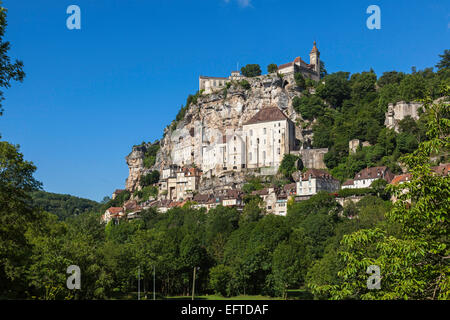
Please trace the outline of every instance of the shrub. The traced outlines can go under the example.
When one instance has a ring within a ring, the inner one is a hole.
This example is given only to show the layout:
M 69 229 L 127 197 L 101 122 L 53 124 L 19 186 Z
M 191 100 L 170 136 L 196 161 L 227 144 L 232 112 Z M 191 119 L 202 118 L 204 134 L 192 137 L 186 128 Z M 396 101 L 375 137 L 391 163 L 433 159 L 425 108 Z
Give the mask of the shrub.
M 242 88 L 246 90 L 250 89 L 250 87 L 251 87 L 249 82 L 246 80 L 244 79 L 240 81 L 239 84 Z

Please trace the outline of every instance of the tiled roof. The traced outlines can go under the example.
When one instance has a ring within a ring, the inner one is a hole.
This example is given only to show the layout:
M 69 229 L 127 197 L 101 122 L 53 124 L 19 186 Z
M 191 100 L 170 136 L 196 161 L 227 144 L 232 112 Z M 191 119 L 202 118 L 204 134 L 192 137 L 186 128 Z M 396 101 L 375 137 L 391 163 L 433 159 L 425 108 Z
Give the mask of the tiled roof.
M 343 186 L 354 185 L 354 181 L 353 179 L 349 179 L 345 181 L 342 185 Z
M 294 65 L 294 62 L 288 62 L 290 63 L 286 63 L 279 66 L 278 69 L 279 70 L 289 67 Z
M 204 203 L 208 202 L 209 198 L 210 200 L 210 195 L 206 194 L 197 194 L 193 197 L 193 201 L 195 201 L 199 203 Z
M 447 164 L 442 164 L 438 166 L 432 167 L 431 169 L 436 173 L 440 175 L 447 176 L 450 170 L 450 163 L 445 163 Z
M 118 214 L 122 212 L 123 212 L 123 208 L 121 207 L 111 207 L 106 210 L 109 211 L 110 214 Z
M 292 183 L 290 184 L 286 184 L 283 188 L 284 191 L 288 193 L 292 192 L 293 190 L 295 193 L 296 189 L 296 183 Z
M 385 166 L 378 166 L 380 167 L 375 167 L 365 168 L 355 175 L 354 180 L 372 179 L 383 178 L 389 178 L 385 176 L 388 172 L 388 168 Z M 390 183 L 390 179 L 386 179 L 389 181 Z
M 243 125 L 255 124 L 258 123 L 276 121 L 285 120 L 289 120 L 287 116 L 277 107 L 268 107 L 262 109 L 258 112 L 248 121 Z
M 408 173 L 404 174 L 394 176 L 394 177 L 390 183 L 391 184 L 395 185 L 403 182 L 408 181 L 412 178 L 412 175 Z
M 302 176 L 302 180 L 305 181 L 309 180 L 309 177 L 314 178 L 319 178 L 334 179 L 328 172 L 320 169 L 308 169 Z
M 316 41 L 314 41 L 313 46 L 313 47 L 310 53 L 314 53 L 319 51 L 318 50 L 316 46 Z

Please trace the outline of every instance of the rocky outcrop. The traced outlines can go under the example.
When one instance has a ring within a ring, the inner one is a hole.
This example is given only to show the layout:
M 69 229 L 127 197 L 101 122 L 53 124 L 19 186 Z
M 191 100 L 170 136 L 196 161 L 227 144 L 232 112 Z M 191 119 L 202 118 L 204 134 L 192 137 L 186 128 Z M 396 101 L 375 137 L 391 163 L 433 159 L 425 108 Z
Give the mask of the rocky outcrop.
M 274 74 L 245 79 L 250 83 L 250 89 L 246 89 L 237 82 L 232 82 L 228 88 L 223 88 L 209 94 L 199 96 L 196 103 L 189 106 L 183 120 L 178 122 L 175 129 L 165 128 L 164 136 L 160 143 L 160 149 L 156 157 L 156 161 L 153 168 L 147 169 L 143 167 L 143 159 L 148 145 L 135 146 L 132 151 L 126 158 L 129 169 L 129 176 L 126 182 L 127 190 L 133 191 L 138 187 L 140 177 L 148 171 L 155 169 L 160 171 L 169 164 L 186 165 L 195 165 L 201 168 L 202 158 L 202 148 L 218 142 L 222 137 L 241 130 L 242 126 L 261 109 L 267 107 L 278 107 L 295 123 L 301 116 L 296 113 L 292 106 L 292 98 L 302 95 L 296 88 L 293 75 L 285 75 L 281 78 Z M 233 183 L 241 184 L 244 180 L 242 174 L 231 173 L 222 173 L 220 178 L 215 174 L 213 179 L 209 182 L 205 182 L 206 188 Z M 302 141 L 301 128 L 296 128 L 297 138 Z

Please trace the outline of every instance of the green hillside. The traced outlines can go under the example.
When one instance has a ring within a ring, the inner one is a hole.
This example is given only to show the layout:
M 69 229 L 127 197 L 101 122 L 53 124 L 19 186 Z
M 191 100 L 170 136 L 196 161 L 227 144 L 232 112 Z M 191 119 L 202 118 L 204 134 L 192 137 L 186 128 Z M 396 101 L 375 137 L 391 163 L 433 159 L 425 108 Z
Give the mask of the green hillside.
M 52 193 L 44 191 L 36 191 L 31 193 L 32 199 L 35 206 L 40 208 L 45 211 L 55 214 L 60 220 L 64 220 L 69 217 L 97 209 L 100 204 L 95 201 L 74 196 L 65 194 L 60 194 Z

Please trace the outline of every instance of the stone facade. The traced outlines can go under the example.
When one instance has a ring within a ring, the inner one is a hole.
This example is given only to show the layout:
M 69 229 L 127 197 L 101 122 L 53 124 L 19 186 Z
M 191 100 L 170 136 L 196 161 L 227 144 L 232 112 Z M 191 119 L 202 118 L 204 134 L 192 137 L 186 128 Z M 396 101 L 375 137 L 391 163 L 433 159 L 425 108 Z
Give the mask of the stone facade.
M 419 111 L 423 104 L 416 102 L 407 103 L 403 101 L 400 101 L 395 104 L 391 103 L 388 106 L 388 110 L 385 114 L 385 125 L 387 128 L 394 129 L 397 133 L 399 130 L 398 123 L 406 117 L 409 116 L 415 120 L 419 120 Z

